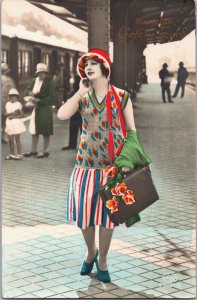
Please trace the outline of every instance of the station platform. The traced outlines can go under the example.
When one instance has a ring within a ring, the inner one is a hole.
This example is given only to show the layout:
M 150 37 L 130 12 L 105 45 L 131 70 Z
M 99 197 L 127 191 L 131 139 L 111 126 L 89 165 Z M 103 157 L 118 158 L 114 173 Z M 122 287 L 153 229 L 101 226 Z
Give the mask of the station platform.
M 196 250 L 195 197 L 196 193 L 195 146 L 196 135 L 195 130 L 195 112 L 196 106 L 195 91 L 187 87 L 184 98 L 174 98 L 174 103 L 163 103 L 161 99 L 161 89 L 159 83 L 143 85 L 134 104 L 134 111 L 136 127 L 145 151 L 152 158 L 152 174 L 160 199 L 140 214 L 142 220 L 129 228 L 120 226 L 114 230 L 114 235 L 108 257 L 108 266 L 112 281 L 106 285 L 97 280 L 95 266 L 90 276 L 81 276 L 79 272 L 85 253 L 85 245 L 80 230 L 72 223 L 65 223 L 66 198 L 70 175 L 74 166 L 77 151 L 62 151 L 61 147 L 68 144 L 69 121 L 62 121 L 58 120 L 54 111 L 54 134 L 51 141 L 50 156 L 44 159 L 24 158 L 20 161 L 5 161 L 4 157 L 8 154 L 8 144 L 2 144 L 2 242 L 3 246 L 2 281 L 2 298 L 117 298 L 196 298 L 196 270 L 195 266 Z M 21 137 L 24 152 L 31 150 L 31 136 L 27 131 Z M 39 149 L 41 151 L 43 140 L 40 136 Z

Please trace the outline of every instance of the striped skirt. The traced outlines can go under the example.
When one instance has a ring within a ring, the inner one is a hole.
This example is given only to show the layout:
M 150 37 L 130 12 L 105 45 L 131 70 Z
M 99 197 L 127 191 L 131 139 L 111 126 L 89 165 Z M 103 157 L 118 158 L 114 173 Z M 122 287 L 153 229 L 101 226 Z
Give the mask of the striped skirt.
M 112 222 L 110 220 L 108 216 L 107 211 L 99 194 L 99 187 L 106 183 L 107 177 L 103 169 L 92 169 L 74 168 L 70 179 L 70 183 L 68 196 L 67 211 L 67 215 L 66 217 L 68 221 L 76 221 L 77 226 L 82 229 L 85 229 L 91 226 L 96 225 L 101 225 L 106 228 L 114 228 L 116 225 Z

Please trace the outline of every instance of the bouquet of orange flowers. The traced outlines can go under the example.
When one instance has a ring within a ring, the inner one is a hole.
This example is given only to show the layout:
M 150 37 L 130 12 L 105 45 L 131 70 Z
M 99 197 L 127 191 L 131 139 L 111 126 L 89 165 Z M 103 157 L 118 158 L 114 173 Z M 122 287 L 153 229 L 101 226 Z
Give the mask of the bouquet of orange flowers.
M 115 181 L 111 181 L 111 186 L 113 186 L 115 183 L 115 187 L 111 187 L 111 191 L 113 198 L 107 201 L 106 202 L 106 207 L 110 209 L 111 213 L 112 213 L 119 210 L 118 201 L 119 200 L 125 201 L 124 202 L 125 204 L 130 205 L 135 202 L 133 190 L 129 190 L 124 182 L 117 182 L 117 180 L 121 180 L 122 179 L 122 175 L 120 178 L 120 176 L 115 179 L 115 177 L 114 180 Z M 117 166 L 107 166 L 105 170 L 105 173 L 106 171 L 108 177 L 114 177 L 118 174 L 117 173 L 119 169 Z

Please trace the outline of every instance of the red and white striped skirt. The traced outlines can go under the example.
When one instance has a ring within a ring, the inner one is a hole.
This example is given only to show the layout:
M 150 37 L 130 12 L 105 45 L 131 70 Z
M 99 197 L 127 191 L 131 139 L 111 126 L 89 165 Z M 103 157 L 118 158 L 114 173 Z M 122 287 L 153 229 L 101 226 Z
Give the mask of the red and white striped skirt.
M 77 226 L 82 229 L 84 229 L 94 225 L 101 225 L 106 228 L 113 228 L 117 225 L 110 221 L 108 216 L 107 211 L 99 194 L 99 187 L 106 183 L 107 177 L 103 169 L 92 169 L 74 168 L 70 179 L 70 183 L 68 196 L 67 211 L 67 215 L 66 217 L 68 221 L 76 221 Z

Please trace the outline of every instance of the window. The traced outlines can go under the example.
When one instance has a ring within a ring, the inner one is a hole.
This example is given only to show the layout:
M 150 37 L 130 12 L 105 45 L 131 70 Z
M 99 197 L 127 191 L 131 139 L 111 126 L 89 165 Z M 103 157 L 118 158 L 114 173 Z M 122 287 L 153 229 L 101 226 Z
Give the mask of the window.
M 69 67 L 71 74 L 73 71 L 73 57 L 70 57 L 70 60 Z
M 2 49 L 1 52 L 1 62 L 7 63 L 8 65 L 8 50 Z
M 46 53 L 44 53 L 43 56 L 43 63 L 45 63 L 49 69 L 50 65 L 50 54 Z
M 18 56 L 18 70 L 19 78 L 22 78 L 22 51 L 19 51 Z
M 25 51 L 19 51 L 18 58 L 18 69 L 19 77 L 22 78 L 27 78 L 31 76 L 31 52 Z

